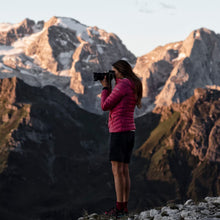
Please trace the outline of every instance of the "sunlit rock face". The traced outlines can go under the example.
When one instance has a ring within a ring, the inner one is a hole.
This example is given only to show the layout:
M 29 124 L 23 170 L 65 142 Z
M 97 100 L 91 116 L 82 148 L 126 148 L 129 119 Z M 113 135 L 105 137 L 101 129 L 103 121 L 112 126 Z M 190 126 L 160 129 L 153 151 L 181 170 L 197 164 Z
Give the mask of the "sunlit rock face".
M 40 22 L 36 25 L 35 26 L 35 22 L 29 19 L 26 19 L 20 23 L 16 24 L 0 24 L 0 44 L 5 45 L 10 45 L 14 42 L 20 38 L 24 37 L 26 35 L 32 34 L 36 28 L 40 28 L 40 27 L 42 23 Z
M 112 68 L 113 63 L 120 59 L 125 59 L 134 65 L 136 61 L 136 57 L 125 47 L 117 35 L 107 32 L 96 27 L 89 27 L 71 18 L 57 17 L 52 17 L 49 21 L 45 22 L 41 21 L 36 24 L 34 21 L 27 19 L 20 23 L 15 25 L 9 24 L 0 24 L 0 64 L 1 78 L 17 76 L 30 85 L 38 86 L 53 85 L 72 98 L 80 107 L 85 109 L 90 112 L 102 114 L 100 106 L 100 98 L 101 86 L 99 82 L 93 82 L 93 72 L 102 72 L 107 71 Z
M 143 113 L 146 109 L 151 110 L 155 107 L 167 105 L 168 106 L 174 102 L 178 103 L 182 102 L 193 95 L 194 89 L 207 87 L 219 90 L 220 80 L 220 67 L 219 63 L 220 55 L 220 37 L 212 31 L 202 28 L 192 32 L 184 41 L 173 43 L 158 47 L 151 52 L 138 58 L 134 70 L 142 80 L 143 86 L 144 106 Z
M 220 91 L 216 90 L 198 88 L 194 90 L 194 95 L 182 103 L 178 104 L 173 104 L 168 107 L 164 106 L 162 107 L 158 107 L 153 111 L 159 112 L 163 115 L 164 119 L 172 112 L 180 112 L 180 121 L 176 124 L 180 127 L 174 129 L 174 132 L 170 138 L 175 145 L 181 148 L 185 148 L 193 154 L 193 155 L 198 157 L 202 161 L 206 161 L 204 160 L 220 163 L 220 153 L 219 136 L 220 128 L 219 130 L 220 107 Z

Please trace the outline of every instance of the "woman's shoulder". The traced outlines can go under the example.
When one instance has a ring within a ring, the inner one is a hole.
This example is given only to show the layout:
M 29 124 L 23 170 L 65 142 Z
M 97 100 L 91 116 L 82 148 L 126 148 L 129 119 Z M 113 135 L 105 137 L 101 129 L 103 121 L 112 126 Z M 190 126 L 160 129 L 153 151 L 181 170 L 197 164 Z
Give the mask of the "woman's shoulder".
M 127 78 L 123 78 L 121 79 L 117 79 L 117 83 L 124 84 L 130 84 L 133 82 L 129 79 Z
M 133 81 L 133 80 L 126 78 L 124 78 L 120 80 L 120 83 L 129 87 L 133 89 L 134 89 L 135 85 Z

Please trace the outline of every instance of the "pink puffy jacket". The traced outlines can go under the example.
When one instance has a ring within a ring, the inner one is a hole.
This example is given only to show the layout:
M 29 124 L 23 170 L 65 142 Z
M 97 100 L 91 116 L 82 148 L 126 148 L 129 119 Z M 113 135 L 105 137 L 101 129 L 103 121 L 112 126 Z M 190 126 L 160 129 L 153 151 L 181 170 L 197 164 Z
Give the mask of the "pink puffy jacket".
M 101 106 L 104 111 L 110 110 L 109 117 L 108 125 L 110 133 L 127 131 L 136 129 L 134 121 L 134 111 L 136 103 L 136 100 L 134 92 L 134 87 L 135 87 L 134 83 L 130 80 L 126 78 L 122 78 L 124 79 L 116 79 L 116 84 L 112 92 L 106 89 L 102 90 L 101 97 Z

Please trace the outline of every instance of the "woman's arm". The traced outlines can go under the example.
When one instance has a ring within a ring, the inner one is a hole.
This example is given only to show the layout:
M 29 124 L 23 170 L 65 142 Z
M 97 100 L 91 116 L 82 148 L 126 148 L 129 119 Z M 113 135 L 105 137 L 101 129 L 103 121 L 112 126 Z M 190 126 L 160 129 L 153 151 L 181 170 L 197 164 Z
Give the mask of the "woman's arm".
M 102 93 L 101 94 L 101 107 L 103 111 L 111 110 L 113 108 L 119 103 L 122 98 L 126 93 L 126 84 L 122 82 L 121 82 L 117 84 L 116 85 L 112 91 L 111 93 L 110 90 L 111 89 L 103 89 Z

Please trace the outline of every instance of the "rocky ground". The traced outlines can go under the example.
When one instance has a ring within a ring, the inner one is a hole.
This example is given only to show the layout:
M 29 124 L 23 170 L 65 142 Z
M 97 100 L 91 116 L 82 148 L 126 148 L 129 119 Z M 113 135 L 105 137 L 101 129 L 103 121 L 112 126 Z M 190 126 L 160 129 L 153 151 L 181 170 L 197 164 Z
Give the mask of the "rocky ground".
M 215 220 L 220 219 L 220 197 L 206 197 L 203 202 L 196 203 L 191 200 L 192 199 L 186 201 L 185 204 L 168 204 L 168 205 L 161 208 L 152 209 L 145 211 L 142 212 L 138 214 L 132 214 L 128 217 L 124 217 L 123 220 L 195 220 L 199 219 L 206 220 Z M 101 216 L 95 213 L 94 213 L 90 215 L 85 213 L 84 217 L 81 217 L 77 219 L 79 220 L 102 220 L 113 219 L 111 218 L 107 218 L 103 216 Z

